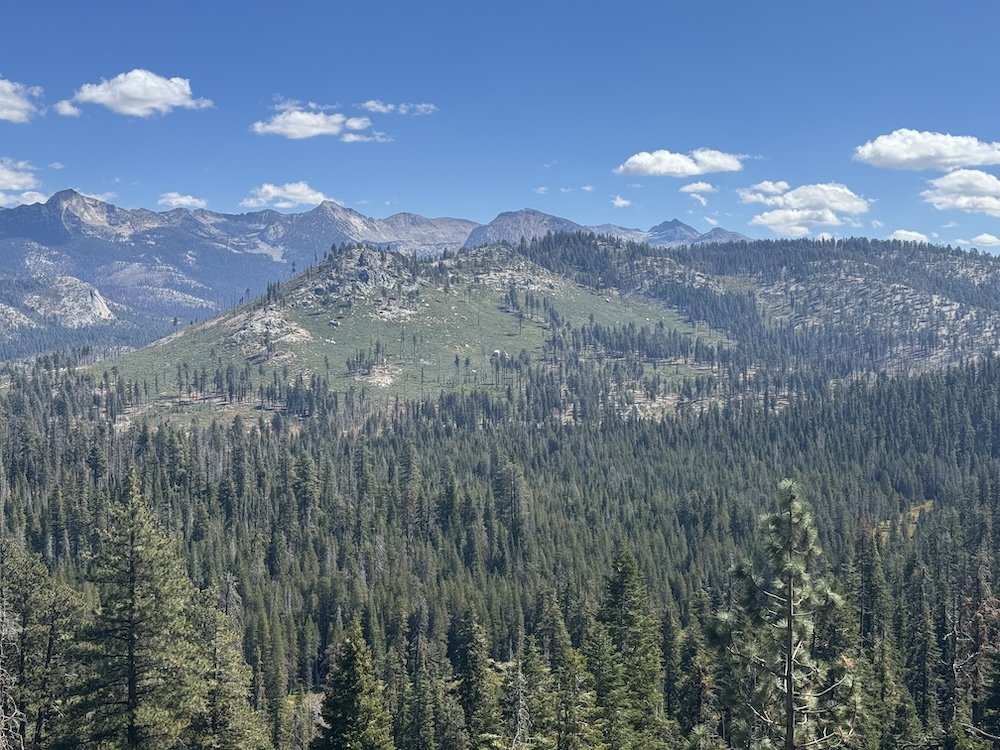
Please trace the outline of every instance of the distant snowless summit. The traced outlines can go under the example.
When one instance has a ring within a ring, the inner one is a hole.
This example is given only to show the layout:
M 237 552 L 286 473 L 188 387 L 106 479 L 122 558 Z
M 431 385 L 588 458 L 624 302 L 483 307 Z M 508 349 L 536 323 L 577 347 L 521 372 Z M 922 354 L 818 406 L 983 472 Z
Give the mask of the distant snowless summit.
M 627 240 L 663 247 L 711 242 L 727 242 L 747 240 L 747 236 L 717 227 L 707 233 L 701 233 L 692 227 L 676 219 L 664 222 L 647 230 L 623 227 L 611 224 L 584 226 L 563 218 L 526 208 L 519 211 L 502 213 L 489 223 L 473 229 L 463 245 L 468 248 L 503 242 L 519 242 L 521 238 L 527 239 L 543 236 L 548 232 L 575 232 L 579 231 L 620 237 Z

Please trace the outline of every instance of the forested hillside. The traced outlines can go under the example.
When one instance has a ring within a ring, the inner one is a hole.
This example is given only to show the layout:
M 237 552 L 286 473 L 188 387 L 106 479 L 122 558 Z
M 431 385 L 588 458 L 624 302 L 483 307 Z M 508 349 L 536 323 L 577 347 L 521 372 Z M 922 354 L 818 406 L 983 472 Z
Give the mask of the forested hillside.
M 498 371 L 496 382 L 462 384 L 419 398 L 373 396 L 371 385 L 336 393 L 324 376 L 257 379 L 243 391 L 237 371 L 180 382 L 213 395 L 214 411 L 158 412 L 156 386 L 113 369 L 82 368 L 79 353 L 48 357 L 7 371 L 0 409 L 2 548 L 0 586 L 4 738 L 32 747 L 397 747 L 401 748 L 746 746 L 769 739 L 780 743 L 790 715 L 801 743 L 866 747 L 968 746 L 1000 733 L 997 606 L 991 576 L 1000 540 L 992 522 L 1000 497 L 1000 360 L 993 357 L 919 375 L 830 380 L 790 372 L 780 400 L 770 397 L 771 380 L 646 420 L 610 405 L 618 362 L 605 351 Z M 786 639 L 776 602 L 794 603 L 792 691 L 781 668 Z
M 1000 360 L 996 359 L 999 268 L 993 258 L 897 243 L 743 243 L 667 249 L 572 233 L 424 261 L 361 245 L 336 247 L 316 266 L 252 302 L 127 356 L 99 361 L 88 347 L 7 368 L 0 408 L 2 530 L 0 589 L 4 737 L 31 747 L 347 747 L 470 750 L 489 747 L 630 748 L 783 743 L 790 721 L 800 745 L 900 747 L 985 741 L 1000 731 L 1000 618 L 990 576 L 1000 542 L 991 522 L 1000 498 Z
M 770 408 L 842 380 L 935 370 L 994 352 L 1000 347 L 1000 261 L 993 257 L 910 243 L 859 240 L 707 244 L 692 248 L 658 248 L 594 234 L 556 234 L 510 246 L 489 247 L 427 261 L 361 245 L 334 247 L 323 260 L 286 283 L 272 283 L 264 296 L 204 323 L 188 326 L 153 346 L 107 362 L 130 380 L 138 382 L 157 408 L 180 401 L 215 406 L 290 404 L 303 414 L 314 408 L 285 393 L 298 382 L 325 381 L 315 392 L 322 402 L 365 390 L 386 409 L 392 401 L 474 389 L 520 392 L 541 419 L 560 414 L 569 421 L 597 413 L 654 417 L 751 393 Z

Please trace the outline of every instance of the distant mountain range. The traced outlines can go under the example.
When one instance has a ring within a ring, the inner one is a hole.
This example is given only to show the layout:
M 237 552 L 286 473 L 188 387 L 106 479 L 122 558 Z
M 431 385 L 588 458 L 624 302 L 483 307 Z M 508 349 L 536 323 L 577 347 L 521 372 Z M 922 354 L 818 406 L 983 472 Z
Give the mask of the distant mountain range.
M 381 219 L 369 217 L 329 200 L 306 212 L 285 214 L 270 210 L 239 214 L 183 209 L 160 212 L 143 209 L 124 209 L 71 190 L 55 193 L 47 202 L 0 210 L 0 357 L 24 354 L 41 347 L 23 341 L 45 341 L 44 348 L 84 340 L 100 344 L 143 344 L 169 331 L 174 322 L 202 318 L 262 291 L 268 282 L 281 279 L 323 257 L 333 245 L 361 242 L 424 258 L 487 244 L 512 243 L 551 232 L 580 231 L 611 235 L 659 246 L 742 240 L 746 237 L 717 227 L 705 235 L 675 219 L 645 230 L 608 225 L 589 227 L 531 209 L 502 213 L 486 225 L 459 218 L 430 218 L 403 212 Z
M 658 247 L 701 244 L 711 242 L 728 242 L 748 240 L 744 235 L 717 227 L 703 234 L 692 227 L 676 219 L 664 222 L 647 230 L 628 228 L 610 224 L 586 226 L 532 209 L 523 209 L 519 211 L 501 213 L 488 224 L 475 227 L 465 240 L 464 247 L 470 249 L 475 247 L 504 242 L 515 243 L 522 239 L 543 236 L 548 232 L 589 232 L 620 237 L 627 240 L 646 243 Z

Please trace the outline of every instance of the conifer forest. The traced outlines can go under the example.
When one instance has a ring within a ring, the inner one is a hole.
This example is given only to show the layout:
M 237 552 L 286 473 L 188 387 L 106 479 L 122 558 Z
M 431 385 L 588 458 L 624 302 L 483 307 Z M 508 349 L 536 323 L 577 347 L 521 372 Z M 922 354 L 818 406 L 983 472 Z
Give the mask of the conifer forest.
M 964 749 L 1000 747 L 1000 602 L 993 573 L 1000 556 L 1000 359 L 992 322 L 1000 307 L 995 261 L 975 253 L 862 240 L 716 244 L 666 250 L 584 233 L 550 235 L 426 260 L 360 245 L 340 246 L 233 314 L 321 324 L 331 339 L 360 341 L 322 359 L 292 337 L 269 336 L 249 355 L 206 326 L 181 327 L 167 342 L 111 357 L 88 343 L 6 362 L 0 375 L 0 750 L 660 750 L 750 748 Z M 500 267 L 509 269 L 478 316 L 480 330 L 501 320 L 504 345 L 461 356 L 417 327 L 423 299 L 474 300 Z M 866 264 L 869 287 L 835 285 L 815 269 Z M 955 301 L 948 318 L 920 304 L 934 295 Z M 879 292 L 887 278 L 906 280 L 911 298 Z M 624 322 L 606 311 L 639 303 L 651 306 Z M 394 385 L 375 384 L 372 375 L 396 372 Z

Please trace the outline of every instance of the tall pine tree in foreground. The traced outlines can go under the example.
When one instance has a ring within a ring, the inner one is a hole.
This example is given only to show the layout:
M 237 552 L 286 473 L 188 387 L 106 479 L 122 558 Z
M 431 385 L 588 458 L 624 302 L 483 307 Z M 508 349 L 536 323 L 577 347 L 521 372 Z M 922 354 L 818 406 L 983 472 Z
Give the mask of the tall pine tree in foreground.
M 371 653 L 362 635 L 360 625 L 356 620 L 343 638 L 337 650 L 333 667 L 329 675 L 322 708 L 322 717 L 325 725 L 319 737 L 312 743 L 312 750 L 394 750 L 390 719 L 385 703 L 381 685 L 375 675 Z
M 78 695 L 82 696 L 66 744 L 73 747 L 126 748 L 130 750 L 168 750 L 176 747 L 192 716 L 203 703 L 201 676 L 204 670 L 191 619 L 195 592 L 179 560 L 172 540 L 161 532 L 134 479 L 122 498 L 112 503 L 91 577 L 100 595 L 92 626 L 85 632 L 81 656 L 85 678 Z
M 786 479 L 779 484 L 776 511 L 763 519 L 761 530 L 762 549 L 757 567 L 745 563 L 735 570 L 742 594 L 736 612 L 722 614 L 717 625 L 727 656 L 737 673 L 729 677 L 725 702 L 736 707 L 734 721 L 727 731 L 730 745 L 745 746 L 761 742 L 791 750 L 806 747 L 827 748 L 846 744 L 853 738 L 858 699 L 847 648 L 843 600 L 834 592 L 821 563 L 821 552 L 810 512 L 795 483 Z

